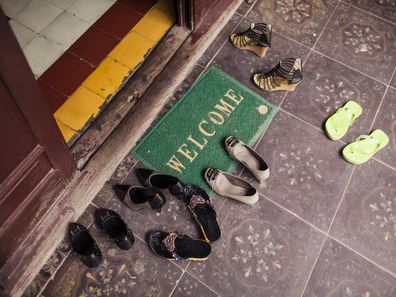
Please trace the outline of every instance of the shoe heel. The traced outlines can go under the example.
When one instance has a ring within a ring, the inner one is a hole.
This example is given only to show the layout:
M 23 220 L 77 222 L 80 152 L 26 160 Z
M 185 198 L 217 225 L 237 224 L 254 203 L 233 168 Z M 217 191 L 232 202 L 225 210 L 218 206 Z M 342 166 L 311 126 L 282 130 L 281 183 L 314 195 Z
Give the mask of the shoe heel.
M 264 58 L 266 55 L 269 48 L 270 47 L 257 47 L 255 51 L 255 52 L 259 57 Z

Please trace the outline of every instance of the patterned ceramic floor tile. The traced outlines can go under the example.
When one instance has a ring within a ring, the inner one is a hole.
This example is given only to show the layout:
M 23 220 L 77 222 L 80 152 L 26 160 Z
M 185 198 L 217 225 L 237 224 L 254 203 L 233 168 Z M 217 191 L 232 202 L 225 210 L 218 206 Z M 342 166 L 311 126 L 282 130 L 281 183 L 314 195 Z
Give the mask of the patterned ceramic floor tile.
M 283 37 L 273 32 L 272 39 L 272 45 L 264 59 L 259 57 L 251 52 L 243 51 L 234 47 L 231 42 L 227 42 L 215 58 L 212 64 L 218 67 L 255 92 L 271 102 L 278 105 L 283 100 L 286 91 L 268 92 L 262 90 L 255 85 L 252 80 L 252 75 L 256 73 L 270 70 L 282 59 L 289 57 L 299 57 L 304 60 L 308 54 L 309 49 Z M 245 19 L 241 24 L 234 32 L 238 32 L 246 30 L 251 24 Z
M 111 184 L 109 183 L 105 183 L 102 188 L 99 192 L 94 198 L 92 202 L 94 205 L 100 208 L 101 207 L 105 207 L 105 206 L 108 202 L 114 195 L 114 192 Z
M 97 207 L 92 204 L 89 204 L 88 206 L 79 218 L 78 217 L 77 223 L 81 224 L 88 228 L 94 221 L 94 216 L 95 212 L 97 209 Z
M 114 183 L 118 182 L 122 180 L 128 175 L 130 171 L 137 162 L 137 160 L 129 153 L 128 153 L 117 167 L 109 181 L 112 183 Z
M 316 46 L 317 50 L 352 67 L 370 75 L 387 84 L 391 78 L 396 65 L 396 55 L 394 54 L 396 50 L 396 26 L 345 4 L 341 3 L 338 7 Z
M 390 84 L 391 87 L 396 88 L 396 74 L 395 72 L 392 80 Z
M 328 240 L 323 248 L 317 263 L 304 293 L 303 297 L 389 297 L 396 296 L 396 279 L 386 273 L 334 241 Z
M 185 273 L 176 288 L 173 294 L 172 293 L 172 297 L 204 297 L 202 296 L 209 297 L 215 297 L 220 296 L 204 285 L 203 284 L 188 273 Z
M 338 211 L 330 232 L 334 236 L 338 239 L 375 262 L 396 273 L 396 172 L 389 168 L 373 160 L 356 168 L 342 203 Z
M 187 270 L 201 280 L 220 295 L 225 296 L 245 296 L 254 297 L 258 296 L 289 297 L 300 296 L 319 251 L 323 238 L 322 234 L 312 229 L 302 222 L 285 213 L 268 201 L 261 197 L 262 202 L 252 207 L 240 203 L 232 200 L 227 200 L 225 205 L 220 214 L 220 222 L 223 232 L 223 238 L 212 246 L 212 253 L 208 260 L 203 262 L 192 262 Z
M 65 239 L 56 249 L 49 259 L 48 259 L 26 291 L 24 292 L 23 297 L 36 297 L 54 274 L 55 274 L 57 270 L 62 264 L 69 253 L 70 250 L 69 245 Z
M 98 268 L 90 269 L 85 267 L 77 257 L 71 254 L 56 275 L 54 280 L 49 283 L 42 295 L 45 297 L 68 297 L 73 296 L 94 297 L 101 296 L 99 297 L 162 296 L 169 296 L 181 275 L 182 270 L 175 265 L 168 261 L 153 257 L 146 243 L 137 238 L 132 250 L 124 251 L 117 248 L 113 241 L 109 239 L 93 226 L 90 230 L 92 236 L 96 239 L 104 257 L 103 261 Z
M 251 11 L 247 16 L 248 19 L 255 22 L 263 22 L 272 24 L 274 31 L 279 32 L 304 44 L 310 47 L 313 46 L 323 28 L 334 10 L 338 1 L 334 0 L 258 0 L 257 2 Z
M 349 100 L 353 100 L 359 103 L 363 107 L 363 112 L 348 131 L 347 135 L 342 139 L 345 141 L 354 141 L 358 135 L 367 133 L 371 125 L 384 93 L 386 86 L 359 73 L 333 61 L 319 54 L 312 53 L 309 58 L 304 69 L 304 79 L 295 92 L 289 92 L 282 104 L 282 108 L 303 119 L 318 128 L 322 128 L 326 119 Z
M 245 16 L 254 4 L 255 4 L 256 0 L 244 0 L 237 10 L 236 13 L 237 13 L 242 16 Z
M 211 58 L 213 57 L 223 44 L 229 37 L 232 32 L 241 19 L 242 17 L 238 14 L 234 14 L 226 25 L 221 31 L 220 33 L 211 44 L 205 52 L 199 59 L 197 63 L 205 67 L 208 63 Z
M 396 2 L 393 0 L 342 0 L 345 2 L 353 5 L 359 8 L 374 14 L 390 21 L 396 23 Z
M 389 137 L 389 143 L 387 147 L 386 147 L 376 154 L 376 158 L 377 158 L 396 168 L 396 89 L 388 88 L 387 94 L 386 94 L 380 110 L 378 114 L 375 122 L 373 126 L 374 129 L 382 129 Z
M 322 230 L 327 231 L 341 197 L 351 173 L 352 167 L 340 157 L 339 153 L 343 145 L 338 142 L 330 141 L 323 133 L 296 119 L 280 111 L 273 121 L 255 151 L 263 157 L 269 165 L 271 172 L 269 179 L 262 184 L 258 184 L 250 173 L 245 170 L 241 176 L 252 182 L 262 194 L 305 219 Z

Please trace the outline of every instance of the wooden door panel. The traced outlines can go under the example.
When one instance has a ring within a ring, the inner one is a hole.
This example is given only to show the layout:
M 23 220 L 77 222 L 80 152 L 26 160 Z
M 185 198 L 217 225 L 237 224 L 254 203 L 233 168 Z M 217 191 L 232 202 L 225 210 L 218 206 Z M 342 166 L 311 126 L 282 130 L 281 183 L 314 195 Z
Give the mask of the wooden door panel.
M 9 255 L 11 255 L 23 247 L 28 248 L 30 243 L 25 241 L 28 236 L 36 227 L 43 218 L 46 213 L 49 212 L 56 196 L 67 184 L 61 177 L 58 170 L 50 170 L 47 174 L 38 184 L 31 194 L 31 198 L 24 202 L 24 207 L 20 209 L 19 213 L 15 215 L 11 222 L 7 221 L 9 228 L 4 228 L 0 236 L 2 242 L 8 243 L 0 245 L 0 268 L 9 260 Z M 15 263 L 15 270 L 16 266 L 20 263 Z
M 37 142 L 31 130 L 22 116 L 8 91 L 4 86 L 4 82 L 0 80 L 0 94 L 1 98 L 0 103 L 0 128 L 0 137 L 1 141 L 0 152 L 0 166 L 1 170 L 0 175 L 0 182 L 1 184 L 4 180 L 34 148 Z

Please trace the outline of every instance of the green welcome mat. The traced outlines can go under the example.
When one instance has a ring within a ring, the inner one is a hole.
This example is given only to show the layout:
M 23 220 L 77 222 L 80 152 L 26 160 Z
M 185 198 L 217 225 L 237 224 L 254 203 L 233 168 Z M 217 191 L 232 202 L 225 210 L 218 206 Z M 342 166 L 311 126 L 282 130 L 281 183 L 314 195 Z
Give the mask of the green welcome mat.
M 146 166 L 161 172 L 179 177 L 185 183 L 193 183 L 203 188 L 213 195 L 203 178 L 203 174 L 206 168 L 211 167 L 230 172 L 235 170 L 237 162 L 231 159 L 224 147 L 224 139 L 231 135 L 240 139 L 249 145 L 253 145 L 269 124 L 277 112 L 277 108 L 267 101 L 217 68 L 212 66 L 206 73 L 202 75 L 175 105 L 159 122 L 139 144 L 133 149 L 132 154 Z

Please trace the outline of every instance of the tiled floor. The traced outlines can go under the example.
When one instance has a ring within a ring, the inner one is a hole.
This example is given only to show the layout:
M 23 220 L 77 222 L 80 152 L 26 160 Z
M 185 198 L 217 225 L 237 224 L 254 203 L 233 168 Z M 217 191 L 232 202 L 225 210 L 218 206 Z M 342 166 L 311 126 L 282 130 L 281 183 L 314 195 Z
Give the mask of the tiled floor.
M 107 242 L 92 224 L 90 228 L 98 240 L 106 260 L 99 269 L 87 270 L 63 244 L 44 267 L 24 296 L 35 296 L 42 290 L 41 296 L 216 296 L 337 297 L 396 297 L 396 79 L 395 75 L 396 11 L 394 1 L 271 0 L 258 2 L 254 5 L 243 5 L 194 68 L 190 76 L 175 94 L 172 103 L 177 100 L 207 66 L 214 64 L 278 106 L 280 111 L 255 148 L 271 164 L 271 176 L 262 186 L 255 183 L 261 194 L 260 201 L 252 208 L 221 197 L 215 197 L 214 201 L 223 233 L 222 239 L 213 245 L 213 253 L 206 262 L 192 263 L 170 263 L 151 254 L 145 240 L 145 234 L 151 229 L 178 230 L 195 236 L 199 235 L 197 228 L 184 206 L 170 196 L 161 216 L 152 211 L 133 212 L 123 206 L 114 195 L 110 184 L 122 182 L 136 184 L 137 180 L 132 168 L 140 165 L 129 154 L 81 218 L 88 227 L 92 221 L 92 213 L 95 208 L 106 206 L 119 212 L 131 227 L 137 239 L 137 245 L 129 252 L 122 252 Z M 266 93 L 257 89 L 249 79 L 254 71 L 271 68 L 280 58 L 299 55 L 304 60 L 304 80 L 295 92 Z M 274 24 L 273 44 L 267 56 L 262 60 L 251 53 L 238 51 L 229 44 L 226 37 L 236 28 L 245 28 L 251 20 L 262 20 Z M 345 162 L 339 154 L 342 147 L 359 135 L 368 133 L 375 128 L 381 128 L 390 136 L 390 144 L 365 165 L 353 166 Z M 323 133 L 322 126 L 325 119 L 347 101 L 352 99 L 358 101 L 365 111 L 342 141 L 332 142 Z M 254 182 L 249 172 L 241 171 L 241 176 Z
M 13 30 L 17 37 L 18 41 L 24 52 L 35 76 L 39 77 L 98 19 L 113 5 L 116 0 L 12 0 L 0 0 L 0 3 L 6 15 L 11 18 L 10 23 Z

